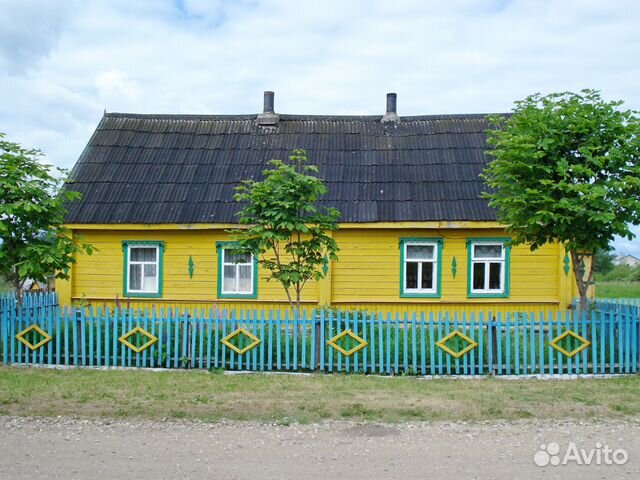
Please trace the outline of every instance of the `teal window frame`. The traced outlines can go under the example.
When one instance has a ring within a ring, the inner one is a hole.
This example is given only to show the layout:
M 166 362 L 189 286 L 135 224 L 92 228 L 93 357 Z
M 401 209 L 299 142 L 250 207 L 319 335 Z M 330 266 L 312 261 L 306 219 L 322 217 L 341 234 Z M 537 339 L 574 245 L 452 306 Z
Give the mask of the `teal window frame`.
M 504 237 L 476 237 L 474 238 L 467 238 L 466 243 L 467 251 L 468 255 L 467 260 L 467 298 L 509 298 L 510 294 L 510 254 L 511 248 L 508 244 L 512 238 Z M 504 279 L 502 291 L 490 292 L 474 292 L 472 288 L 473 282 L 473 246 L 478 244 L 490 244 L 503 246 L 504 254 Z
M 258 265 L 256 255 L 252 255 L 252 293 L 227 293 L 223 292 L 223 250 L 237 247 L 237 242 L 225 241 L 225 242 L 216 242 L 217 262 L 218 266 L 217 271 L 218 275 L 217 282 L 217 298 L 224 299 L 257 299 L 258 295 Z
M 135 298 L 162 298 L 163 273 L 163 267 L 164 245 L 164 241 L 150 241 L 128 240 L 122 240 L 123 258 L 123 296 Z M 129 281 L 129 255 L 131 247 L 153 247 L 157 248 L 158 255 L 157 260 L 157 274 L 158 279 L 157 292 L 146 292 L 130 291 L 128 287 Z
M 444 240 L 440 237 L 408 237 L 406 238 L 401 238 L 399 243 L 400 253 L 400 298 L 441 298 L 442 272 L 442 251 Z M 405 291 L 406 265 L 405 257 L 407 245 L 415 245 L 418 244 L 435 245 L 435 260 L 436 264 L 434 270 L 436 276 L 435 283 L 436 286 L 435 291 L 430 292 L 410 291 Z

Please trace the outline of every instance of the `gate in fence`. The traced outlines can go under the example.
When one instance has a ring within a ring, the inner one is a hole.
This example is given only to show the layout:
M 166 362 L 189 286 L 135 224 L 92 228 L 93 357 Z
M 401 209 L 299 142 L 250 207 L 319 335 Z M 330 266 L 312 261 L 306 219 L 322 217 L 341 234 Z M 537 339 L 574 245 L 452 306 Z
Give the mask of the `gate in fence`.
M 270 371 L 310 371 L 421 375 L 471 375 L 596 374 L 638 373 L 640 307 L 634 302 L 597 302 L 579 318 L 575 312 L 541 315 L 522 312 L 503 314 L 480 313 L 467 316 L 447 313 L 403 315 L 384 313 L 317 311 L 299 316 L 270 311 L 196 311 L 109 309 L 60 309 L 53 294 L 27 297 L 20 307 L 9 297 L 2 297 L 0 307 L 0 358 L 3 364 L 35 364 L 80 366 L 182 368 Z

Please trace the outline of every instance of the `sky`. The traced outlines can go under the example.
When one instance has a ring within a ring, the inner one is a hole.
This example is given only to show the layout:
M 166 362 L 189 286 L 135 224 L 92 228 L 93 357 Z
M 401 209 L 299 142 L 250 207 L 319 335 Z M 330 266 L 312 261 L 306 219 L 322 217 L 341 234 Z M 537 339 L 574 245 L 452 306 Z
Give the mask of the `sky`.
M 624 107 L 640 110 L 640 3 L 636 0 L 545 0 L 531 1 L 509 0 L 263 0 L 57 0 L 0 0 L 0 129 L 9 140 L 43 151 L 46 161 L 68 169 L 74 165 L 104 112 L 223 114 L 258 113 L 262 108 L 262 91 L 274 90 L 276 112 L 296 114 L 384 114 L 386 92 L 397 92 L 399 115 L 506 112 L 512 110 L 513 102 L 532 94 L 592 88 L 601 90 L 604 99 L 625 101 Z M 616 240 L 616 251 L 640 256 L 640 240 Z

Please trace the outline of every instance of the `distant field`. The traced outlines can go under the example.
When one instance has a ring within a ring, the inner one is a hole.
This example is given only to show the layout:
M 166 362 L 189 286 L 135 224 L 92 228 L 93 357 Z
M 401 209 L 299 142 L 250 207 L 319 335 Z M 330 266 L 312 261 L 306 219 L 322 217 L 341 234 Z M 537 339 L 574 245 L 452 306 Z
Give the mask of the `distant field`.
M 610 281 L 598 281 L 596 284 L 596 296 L 599 298 L 640 298 L 640 282 Z

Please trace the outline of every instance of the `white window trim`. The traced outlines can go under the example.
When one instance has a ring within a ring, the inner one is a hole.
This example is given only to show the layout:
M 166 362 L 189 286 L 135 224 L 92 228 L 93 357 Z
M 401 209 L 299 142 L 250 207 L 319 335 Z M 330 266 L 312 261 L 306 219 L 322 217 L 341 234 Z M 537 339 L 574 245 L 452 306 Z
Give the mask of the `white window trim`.
M 506 255 L 506 249 L 503 243 L 497 242 L 482 242 L 471 242 L 470 247 L 471 248 L 470 291 L 473 294 L 504 294 L 505 292 Z M 488 286 L 490 282 L 490 263 L 500 263 L 500 289 L 494 289 L 487 288 L 479 289 L 474 289 L 474 265 L 480 263 L 485 264 L 484 281 L 484 285 Z M 475 258 L 475 246 L 499 246 L 501 249 L 501 255 L 499 258 L 495 257 L 491 258 Z
M 254 295 L 254 280 L 255 270 L 254 266 L 255 264 L 253 255 L 251 255 L 248 263 L 242 263 L 226 262 L 226 251 L 235 249 L 232 247 L 221 247 L 221 253 L 222 257 L 221 264 L 222 266 L 221 271 L 222 277 L 220 281 L 222 282 L 220 292 L 224 295 Z M 251 267 L 250 285 L 250 289 L 246 291 L 239 289 L 240 280 L 239 269 L 240 266 L 247 266 L 247 265 Z M 225 290 L 225 281 L 224 272 L 226 266 L 235 266 L 235 273 L 234 277 L 236 290 L 232 291 Z
M 160 258 L 160 249 L 158 245 L 145 245 L 141 244 L 139 245 L 127 245 L 127 264 L 126 268 L 127 280 L 127 293 L 146 294 L 159 294 Z M 144 281 L 144 265 L 148 264 L 154 264 L 156 268 L 155 287 L 153 291 L 149 290 L 135 290 L 130 287 L 131 273 L 130 265 L 142 265 L 141 274 L 142 274 L 141 285 Z M 141 248 L 147 249 L 151 248 L 155 249 L 155 262 L 143 261 L 132 261 L 131 258 L 132 249 L 139 249 Z
M 404 250 L 403 254 L 404 260 L 403 267 L 403 284 L 402 286 L 404 294 L 436 294 L 438 287 L 438 246 L 437 242 L 427 241 L 405 241 L 403 245 Z M 407 262 L 418 263 L 418 272 L 417 277 L 419 286 L 422 274 L 422 262 L 429 262 L 433 263 L 432 282 L 432 288 L 427 289 L 421 288 L 406 288 L 407 276 Z M 433 246 L 433 258 L 429 259 L 407 259 L 407 246 Z

